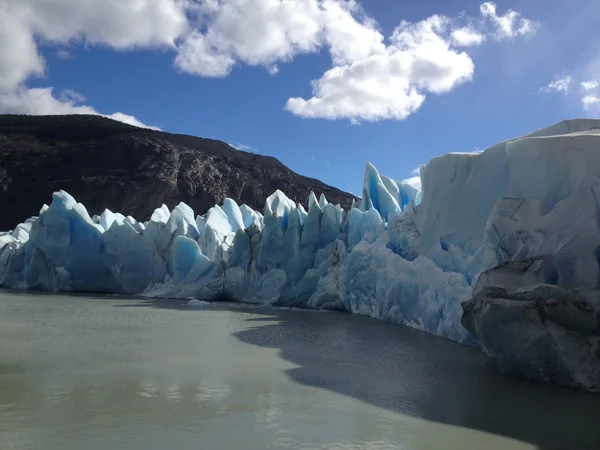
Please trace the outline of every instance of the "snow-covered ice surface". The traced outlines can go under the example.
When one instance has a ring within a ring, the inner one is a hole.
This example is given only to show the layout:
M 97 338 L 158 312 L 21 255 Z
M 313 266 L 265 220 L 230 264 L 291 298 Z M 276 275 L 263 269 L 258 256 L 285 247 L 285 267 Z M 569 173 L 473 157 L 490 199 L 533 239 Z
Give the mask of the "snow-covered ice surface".
M 453 153 L 434 158 L 420 170 L 422 191 L 379 174 L 374 166 L 367 164 L 361 201 L 348 211 L 310 194 L 308 211 L 278 191 L 268 198 L 262 213 L 228 199 L 199 217 L 183 202 L 171 211 L 163 204 L 146 223 L 108 210 L 91 218 L 84 207 L 63 190 L 54 194 L 51 204 L 11 232 L 0 234 L 0 285 L 7 288 L 114 293 L 205 300 L 230 299 L 249 303 L 341 310 L 410 326 L 462 343 L 480 346 L 498 361 L 501 370 L 533 379 L 598 390 L 600 376 L 598 371 L 600 324 L 596 291 L 599 287 L 600 229 L 600 120 L 569 120 L 531 134 L 495 145 L 481 153 Z M 544 261 L 534 276 L 525 275 L 518 261 Z M 579 334 L 576 339 L 557 351 L 555 342 L 566 343 L 565 333 L 555 331 L 555 325 Z M 525 302 L 536 302 L 537 319 L 526 319 Z M 587 313 L 585 320 L 572 310 L 571 300 Z M 587 351 L 571 351 L 585 338 Z M 472 299 L 465 306 L 464 328 L 462 302 Z M 501 272 L 491 270 L 505 263 Z

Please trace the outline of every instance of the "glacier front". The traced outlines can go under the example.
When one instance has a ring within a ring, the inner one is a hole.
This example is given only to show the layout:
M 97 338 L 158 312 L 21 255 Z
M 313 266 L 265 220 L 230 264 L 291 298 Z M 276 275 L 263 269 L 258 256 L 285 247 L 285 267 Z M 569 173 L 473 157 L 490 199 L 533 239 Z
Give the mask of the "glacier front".
M 278 191 L 266 199 L 262 213 L 228 199 L 199 217 L 183 202 L 171 210 L 162 204 L 145 223 L 109 210 L 91 218 L 85 207 L 64 191 L 54 193 L 51 204 L 10 232 L 0 234 L 0 286 L 15 289 L 33 289 L 60 292 L 100 292 L 203 300 L 225 300 L 346 311 L 409 326 L 465 344 L 477 346 L 495 359 L 503 373 L 600 392 L 600 213 L 600 120 L 570 120 L 522 137 L 497 144 L 481 153 L 453 153 L 434 158 L 420 169 L 422 191 L 382 175 L 369 163 L 366 168 L 361 200 L 348 211 L 310 194 L 307 211 Z

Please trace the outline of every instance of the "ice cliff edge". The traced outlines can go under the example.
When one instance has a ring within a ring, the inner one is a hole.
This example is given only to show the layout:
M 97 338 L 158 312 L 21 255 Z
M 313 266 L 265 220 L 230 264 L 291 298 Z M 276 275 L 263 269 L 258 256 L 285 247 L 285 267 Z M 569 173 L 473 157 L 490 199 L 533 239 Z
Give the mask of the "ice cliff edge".
M 0 285 L 7 288 L 133 294 L 207 300 L 225 298 L 247 302 L 341 310 L 415 327 L 442 337 L 483 348 L 505 373 L 600 392 L 600 302 L 596 300 L 600 281 L 600 233 L 598 208 L 600 200 L 600 121 L 575 119 L 494 146 L 481 153 L 448 154 L 433 159 L 421 169 L 422 191 L 379 174 L 372 164 L 366 166 L 362 200 L 348 211 L 311 194 L 307 211 L 278 191 L 268 198 L 262 213 L 228 199 L 199 217 L 183 202 L 170 211 L 164 204 L 145 222 L 107 210 L 93 217 L 65 191 L 54 193 L 51 205 L 10 232 L 0 235 Z

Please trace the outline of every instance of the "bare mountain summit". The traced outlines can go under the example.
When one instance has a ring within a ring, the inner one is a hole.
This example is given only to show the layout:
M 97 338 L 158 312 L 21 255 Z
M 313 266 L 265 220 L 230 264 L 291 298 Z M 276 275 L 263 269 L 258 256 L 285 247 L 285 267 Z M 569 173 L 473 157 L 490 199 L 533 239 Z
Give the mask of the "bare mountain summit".
M 0 230 L 10 230 L 27 217 L 38 214 L 40 205 L 51 201 L 51 194 L 58 190 L 66 190 L 89 209 L 90 215 L 100 213 L 106 208 L 133 216 L 139 220 L 147 220 L 154 209 L 163 203 L 172 208 L 183 200 L 200 215 L 229 196 L 237 202 L 262 211 L 266 198 L 278 189 L 296 202 L 305 204 L 311 189 L 318 196 L 323 192 L 330 203 L 338 203 L 348 209 L 353 199 L 352 195 L 313 179 L 296 174 L 275 158 L 239 151 L 221 141 L 138 128 L 98 116 L 77 115 L 61 116 L 32 116 L 0 115 Z

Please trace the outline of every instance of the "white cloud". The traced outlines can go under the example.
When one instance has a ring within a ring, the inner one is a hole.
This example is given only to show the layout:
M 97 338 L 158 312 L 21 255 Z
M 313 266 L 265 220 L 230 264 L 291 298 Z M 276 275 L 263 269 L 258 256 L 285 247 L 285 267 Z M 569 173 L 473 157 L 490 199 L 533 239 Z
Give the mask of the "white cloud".
M 420 172 L 421 168 L 424 165 L 421 165 L 411 170 L 410 174 L 413 175 L 413 176 L 406 179 L 402 180 L 402 182 L 410 185 L 420 190 L 422 189 L 420 176 Z
M 182 0 L 139 0 L 133 1 L 111 0 L 0 0 L 0 87 L 15 89 L 30 77 L 42 75 L 44 71 L 44 62 L 37 49 L 36 39 L 49 44 L 66 44 L 72 42 L 104 45 L 120 50 L 136 48 L 175 47 L 176 40 L 188 30 L 188 23 L 184 8 L 185 4 Z M 58 55 L 66 56 L 63 49 Z
M 402 182 L 414 187 L 420 190 L 422 190 L 422 186 L 420 176 L 414 176 L 412 177 L 411 177 L 402 181 Z
M 596 92 L 593 94 L 584 95 L 581 100 L 583 108 L 586 112 L 588 114 L 592 117 L 596 117 L 600 118 L 600 92 Z
M 376 55 L 385 55 L 388 49 L 375 21 L 367 16 L 357 0 L 209 0 L 200 3 L 186 2 L 193 32 L 186 37 L 179 46 L 175 64 L 182 71 L 209 77 L 226 77 L 238 63 L 266 67 L 272 75 L 277 72 L 278 63 L 290 61 L 298 54 L 313 53 L 325 46 L 331 55 L 334 67 L 348 65 Z M 487 30 L 485 21 L 491 21 L 496 33 L 504 39 L 534 33 L 536 28 L 535 22 L 521 17 L 519 13 L 510 10 L 504 15 L 498 17 L 494 3 L 483 3 L 481 7 L 481 15 L 478 22 L 471 18 L 466 26 L 452 26 L 450 39 L 443 37 L 455 46 L 466 47 L 479 45 L 484 41 Z
M 123 50 L 140 47 L 158 47 L 167 46 L 174 47 L 176 39 L 186 31 L 188 25 L 183 2 L 176 0 L 138 0 L 132 1 L 112 0 L 20 0 L 0 0 L 14 19 L 23 23 L 37 35 L 47 42 L 64 43 L 81 40 L 89 44 L 100 44 Z
M 574 81 L 573 77 L 569 76 L 563 76 L 561 77 L 556 77 L 554 81 L 540 89 L 540 91 L 547 92 L 561 92 L 565 94 L 570 94 L 577 97 L 581 104 L 584 111 L 589 114 L 596 116 L 600 115 L 600 82 L 594 79 L 589 79 L 577 82 L 581 89 L 572 93 L 570 87 Z
M 543 92 L 550 93 L 556 92 L 559 93 L 561 92 L 565 94 L 569 93 L 570 86 L 573 80 L 571 76 L 568 75 L 556 78 L 551 82 L 547 85 L 539 89 Z
M 96 114 L 95 110 L 88 106 L 82 105 L 78 105 L 76 101 L 66 98 L 60 99 L 61 95 L 58 98 L 53 95 L 53 88 L 36 88 L 28 89 L 24 88 L 13 91 L 0 93 L 0 111 L 5 114 L 15 113 L 13 114 L 50 115 L 73 114 Z
M 512 38 L 520 36 L 534 35 L 539 27 L 539 23 L 526 18 L 522 18 L 520 13 L 509 9 L 504 15 L 498 16 L 496 4 L 492 2 L 485 2 L 480 7 L 481 15 L 495 26 L 495 38 L 499 40 Z
M 80 104 L 85 100 L 80 94 L 67 90 L 61 92 L 58 98 L 53 95 L 52 88 L 29 89 L 24 85 L 29 78 L 43 76 L 45 72 L 45 62 L 38 50 L 38 42 L 53 45 L 62 45 L 71 43 L 98 44 L 121 50 L 136 48 L 175 47 L 176 40 L 189 29 L 183 0 L 139 0 L 133 1 L 111 0 L 0 0 L 0 111 L 27 114 L 99 114 L 92 107 Z M 138 126 L 146 126 L 132 116 L 118 112 L 105 116 Z M 59 59 L 70 59 L 70 52 L 61 47 L 55 52 Z
M 600 85 L 598 81 L 596 80 L 590 80 L 586 81 L 582 81 L 580 84 L 583 90 L 586 91 L 592 91 L 597 89 Z
M 82 94 L 73 90 L 69 89 L 65 89 L 60 92 L 58 99 L 62 103 L 71 103 L 75 104 L 79 103 L 83 103 L 86 99 Z
M 453 45 L 459 47 L 464 47 L 477 46 L 483 43 L 485 36 L 481 33 L 469 27 L 464 27 L 455 29 L 451 33 L 451 40 Z
M 588 114 L 592 114 L 594 116 L 600 116 L 600 83 L 594 79 L 583 81 L 580 83 L 581 89 L 581 100 L 583 108 Z
M 376 22 L 367 16 L 356 1 L 323 0 L 322 5 L 321 21 L 326 42 L 334 64 L 346 64 L 361 60 L 375 54 L 384 54 L 387 46 L 383 43 L 384 37 L 378 30 Z
M 468 54 L 455 48 L 480 45 L 485 39 L 486 23 L 491 20 L 495 26 L 494 34 L 497 38 L 508 39 L 534 33 L 537 27 L 535 22 L 520 17 L 519 13 L 510 10 L 503 16 L 497 16 L 494 3 L 486 3 L 481 6 L 482 19 L 478 22 L 471 18 L 465 18 L 467 26 L 459 24 L 456 19 L 436 15 L 415 23 L 401 22 L 388 40 L 388 45 L 378 46 L 379 34 L 372 23 L 363 18 L 362 25 L 355 21 L 370 33 L 364 33 L 373 37 L 365 48 L 370 50 L 361 59 L 358 55 L 345 59 L 338 56 L 339 52 L 331 47 L 333 67 L 320 78 L 312 81 L 312 98 L 295 97 L 289 98 L 284 108 L 299 116 L 307 118 L 348 119 L 353 123 L 386 119 L 403 120 L 420 108 L 428 94 L 439 94 L 448 92 L 473 78 L 474 63 Z
M 582 106 L 586 113 L 590 114 L 596 117 L 600 116 L 600 83 L 594 79 L 585 80 L 580 83 L 581 89 L 580 93 Z
M 582 98 L 582 102 L 584 107 L 587 108 L 591 107 L 600 103 L 600 98 L 594 95 L 587 95 Z
M 58 98 L 53 95 L 53 88 L 49 87 L 47 88 L 21 88 L 11 91 L 0 91 L 0 114 L 56 115 L 71 114 L 86 114 L 101 115 L 116 120 L 136 126 L 153 129 L 158 129 L 157 127 L 149 126 L 144 124 L 132 116 L 119 112 L 107 115 L 98 113 L 95 109 L 89 106 L 80 104 L 85 98 L 78 93 L 70 90 L 63 91 L 59 94 Z
M 480 45 L 486 38 L 490 22 L 497 38 L 505 39 L 534 33 L 536 23 L 511 10 L 499 16 L 493 3 L 483 3 L 478 21 L 472 18 L 451 19 L 441 16 L 434 16 L 415 23 L 402 22 L 386 41 L 375 21 L 366 14 L 357 0 L 28 0 L 0 0 L 0 89 L 22 97 L 28 78 L 45 75 L 45 63 L 38 50 L 37 42 L 59 46 L 57 57 L 66 58 L 71 54 L 63 48 L 73 44 L 100 45 L 119 50 L 162 47 L 175 52 L 174 65 L 180 71 L 206 77 L 226 77 L 237 65 L 263 66 L 272 75 L 277 74 L 280 64 L 293 60 L 298 55 L 318 52 L 325 47 L 331 56 L 332 66 L 320 79 L 313 81 L 313 97 L 306 99 L 295 97 L 288 100 L 286 109 L 300 116 L 336 119 L 347 118 L 354 122 L 362 120 L 403 119 L 420 108 L 427 95 L 447 92 L 473 77 L 473 62 L 468 54 L 455 48 Z M 63 106 L 71 103 L 58 100 Z
M 307 100 L 302 98 L 290 98 L 286 105 L 286 109 L 299 116 L 313 118 L 364 120 L 373 121 L 384 119 L 404 119 L 420 108 L 425 98 L 425 93 L 440 93 L 447 92 L 472 78 L 474 67 L 472 60 L 466 53 L 457 51 L 451 48 L 446 35 L 449 19 L 439 16 L 434 16 L 416 23 L 402 22 L 394 31 L 384 52 L 371 55 L 350 64 L 336 66 L 325 73 L 322 78 L 313 82 L 313 97 Z
M 227 76 L 237 63 L 266 67 L 272 75 L 278 72 L 277 63 L 291 61 L 296 55 L 317 52 L 323 45 L 327 45 L 335 62 L 342 63 L 353 61 L 384 50 L 383 37 L 377 29 L 374 21 L 366 16 L 357 2 L 353 0 L 222 0 L 218 2 L 209 2 L 196 12 L 195 21 L 206 30 L 192 32 L 179 47 L 175 63 L 180 70 L 198 75 L 219 77 Z
M 9 11 L 2 2 L 7 0 L 0 0 L 0 89 L 14 89 L 27 78 L 32 75 L 41 76 L 45 69 L 45 63 L 37 49 L 33 34 L 26 24 L 10 15 Z
M 256 149 L 249 145 L 244 144 L 240 143 L 231 143 L 227 144 L 229 145 L 237 150 L 242 151 L 253 153 L 256 152 Z
M 147 125 L 140 121 L 134 116 L 118 112 L 106 115 L 95 112 L 94 114 L 100 115 L 108 118 L 141 128 L 145 128 L 160 131 L 159 127 Z
M 417 91 L 416 87 L 411 86 L 405 75 L 408 69 L 401 53 L 394 55 L 375 55 L 350 65 L 334 67 L 325 73 L 321 79 L 312 82 L 313 90 L 313 97 L 307 100 L 299 97 L 290 98 L 285 105 L 286 110 L 305 118 L 347 119 L 375 121 L 388 118 L 404 119 L 417 110 L 424 101 L 424 96 Z
M 72 59 L 73 56 L 72 55 L 68 50 L 64 49 L 61 48 L 56 51 L 56 57 L 61 60 L 66 61 Z
M 205 36 L 197 32 L 192 32 L 183 42 L 180 46 L 175 61 L 175 65 L 181 70 L 185 72 L 206 77 L 225 77 L 230 73 L 235 63 L 233 56 L 222 52 L 218 49 L 212 46 Z
M 312 83 L 313 94 L 311 98 L 292 97 L 286 102 L 285 109 L 299 116 L 309 118 L 348 119 L 353 123 L 386 119 L 402 120 L 420 108 L 428 93 L 437 94 L 450 91 L 457 86 L 472 79 L 474 67 L 473 62 L 467 53 L 459 51 L 454 47 L 472 47 L 484 43 L 492 25 L 494 36 L 502 40 L 534 33 L 537 27 L 536 23 L 511 10 L 499 16 L 493 3 L 482 3 L 479 19 L 467 18 L 462 22 L 442 16 L 434 16 L 416 23 L 402 22 L 386 42 L 375 21 L 367 15 L 356 0 L 213 0 L 196 6 L 193 23 L 197 30 L 188 35 L 179 46 L 175 64 L 182 71 L 209 77 L 226 77 L 238 63 L 265 67 L 272 75 L 278 72 L 279 63 L 292 60 L 296 55 L 315 52 L 324 47 L 329 50 L 333 67 Z
M 261 65 L 267 67 L 272 73 L 276 71 L 276 63 L 282 61 L 291 61 L 296 54 L 315 52 L 321 44 L 322 16 L 321 2 L 317 0 L 222 0 L 205 2 L 201 9 L 196 10 L 195 22 L 204 32 L 197 30 L 185 39 L 183 45 L 179 46 L 175 64 L 182 71 L 205 76 L 227 76 L 237 62 L 255 66 Z

